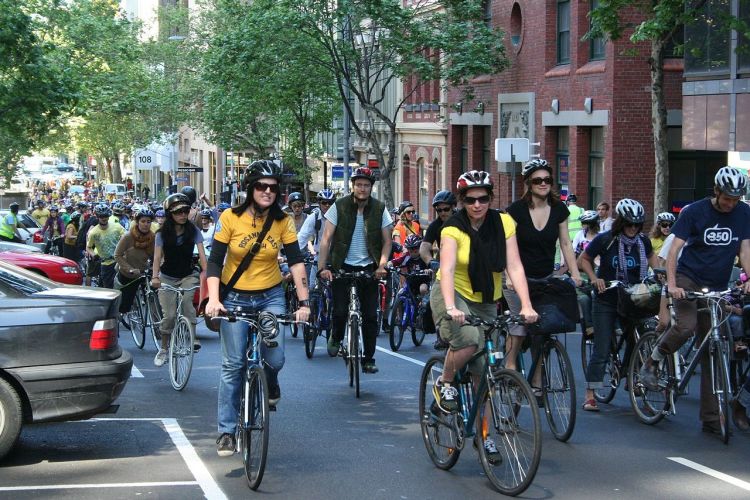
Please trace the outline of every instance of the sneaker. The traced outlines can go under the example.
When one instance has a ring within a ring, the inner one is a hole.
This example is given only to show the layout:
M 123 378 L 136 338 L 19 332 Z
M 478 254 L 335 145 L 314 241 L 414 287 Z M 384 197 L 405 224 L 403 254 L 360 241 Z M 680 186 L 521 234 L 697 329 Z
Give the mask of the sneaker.
M 445 384 L 438 380 L 433 387 L 433 395 L 438 406 L 444 413 L 452 413 L 458 411 L 458 392 L 456 388 L 450 385 Z
M 499 465 L 502 461 L 502 457 L 499 452 L 493 439 L 487 437 L 484 441 L 483 445 L 488 460 L 491 465 Z
M 327 346 L 327 351 L 329 355 L 333 357 L 337 355 L 340 349 L 341 342 L 333 339 L 333 335 L 328 339 Z
M 269 406 L 276 407 L 281 397 L 280 386 L 277 384 L 273 386 L 269 385 Z
M 648 358 L 639 371 L 639 377 L 641 382 L 646 389 L 650 391 L 657 391 L 660 389 L 658 383 L 658 369 L 652 358 Z
M 200 341 L 196 336 L 193 347 L 193 351 L 194 353 L 198 352 L 201 348 L 201 343 Z
M 219 436 L 216 441 L 217 445 L 217 452 L 220 457 L 225 457 L 232 456 L 235 452 L 236 447 L 234 435 L 228 433 L 224 433 Z
M 374 361 L 365 361 L 362 366 L 362 369 L 363 373 L 372 374 L 376 374 L 379 370 L 376 365 Z
M 164 365 L 167 359 L 167 350 L 163 349 L 159 349 L 154 359 L 154 365 L 158 367 L 160 367 Z

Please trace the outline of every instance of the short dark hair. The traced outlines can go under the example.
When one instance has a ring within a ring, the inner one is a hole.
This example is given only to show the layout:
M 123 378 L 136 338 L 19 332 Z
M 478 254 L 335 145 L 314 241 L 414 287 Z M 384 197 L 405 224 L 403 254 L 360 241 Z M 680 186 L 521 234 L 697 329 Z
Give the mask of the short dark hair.
M 606 210 L 610 211 L 610 207 L 609 203 L 602 201 L 597 205 L 597 209 L 600 206 L 604 206 Z

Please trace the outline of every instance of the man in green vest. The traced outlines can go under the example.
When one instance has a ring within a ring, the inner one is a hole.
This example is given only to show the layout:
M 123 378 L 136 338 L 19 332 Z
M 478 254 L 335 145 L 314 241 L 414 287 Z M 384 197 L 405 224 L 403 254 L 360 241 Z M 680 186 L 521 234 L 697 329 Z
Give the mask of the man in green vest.
M 378 279 L 386 275 L 385 268 L 391 248 L 392 219 L 384 203 L 371 196 L 374 178 L 369 167 L 356 168 L 351 177 L 352 193 L 337 200 L 324 216 L 326 220 L 323 235 L 320 242 L 318 264 L 319 268 L 318 277 L 325 280 L 332 280 L 335 272 L 373 271 Z M 378 369 L 374 360 L 377 332 L 378 287 L 376 279 L 358 281 L 357 285 L 363 322 L 363 357 L 362 372 L 367 373 L 377 373 Z M 338 353 L 345 328 L 349 303 L 349 281 L 340 279 L 332 281 L 333 299 L 333 328 L 327 347 L 329 355 L 334 356 Z M 330 267 L 327 266 L 330 252 Z
M 579 219 L 585 209 L 576 205 L 577 199 L 575 194 L 569 194 L 566 201 L 567 203 L 569 212 L 568 225 L 570 239 L 572 242 L 577 233 L 582 229 L 582 225 Z
M 19 221 L 18 220 L 19 204 L 14 202 L 9 205 L 10 213 L 7 215 L 0 218 L 0 240 L 21 243 L 25 243 L 18 232 Z

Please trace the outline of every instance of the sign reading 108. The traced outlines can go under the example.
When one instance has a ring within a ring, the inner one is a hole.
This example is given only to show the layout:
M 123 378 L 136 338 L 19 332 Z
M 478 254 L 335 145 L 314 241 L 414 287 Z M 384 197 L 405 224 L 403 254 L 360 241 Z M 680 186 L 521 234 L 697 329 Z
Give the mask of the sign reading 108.
M 149 154 L 148 156 L 138 156 L 139 163 L 144 164 L 148 164 L 152 163 L 152 158 Z

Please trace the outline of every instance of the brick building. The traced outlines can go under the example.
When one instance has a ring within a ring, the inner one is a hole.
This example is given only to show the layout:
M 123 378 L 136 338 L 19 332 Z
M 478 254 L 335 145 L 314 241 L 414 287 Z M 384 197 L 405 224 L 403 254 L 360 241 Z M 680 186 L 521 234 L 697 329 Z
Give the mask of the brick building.
M 452 89 L 447 96 L 448 107 L 446 179 L 452 184 L 461 172 L 470 169 L 483 169 L 493 172 L 498 186 L 497 204 L 504 207 L 511 202 L 512 165 L 495 162 L 494 139 L 498 137 L 526 137 L 540 147 L 531 149 L 555 165 L 556 188 L 578 195 L 579 206 L 592 207 L 600 201 L 615 202 L 624 197 L 632 197 L 644 203 L 648 213 L 652 213 L 654 192 L 654 154 L 651 123 L 651 100 L 648 44 L 634 45 L 628 41 L 628 32 L 621 41 L 580 40 L 589 28 L 588 13 L 593 2 L 564 0 L 496 0 L 487 3 L 487 20 L 506 32 L 506 50 L 512 66 L 501 74 L 478 78 L 473 83 L 476 98 L 471 102 L 460 104 L 460 92 Z M 670 142 L 670 158 L 690 159 L 694 154 L 680 150 L 683 59 L 669 59 L 664 63 Z M 518 164 L 515 168 L 517 197 L 523 193 Z

